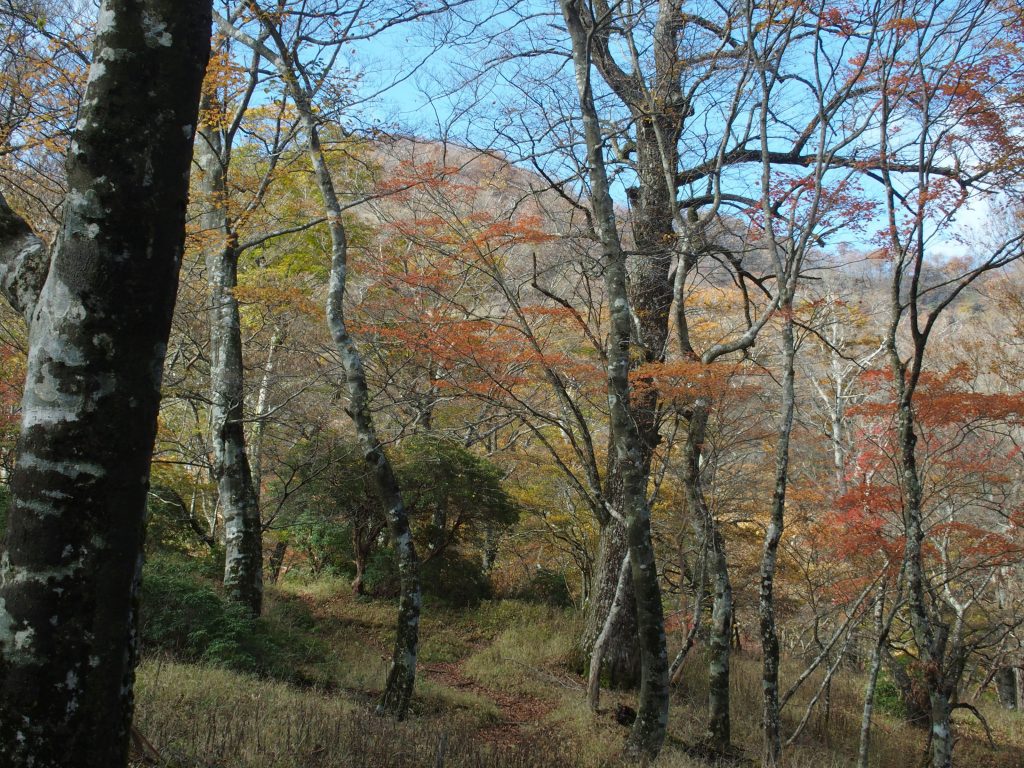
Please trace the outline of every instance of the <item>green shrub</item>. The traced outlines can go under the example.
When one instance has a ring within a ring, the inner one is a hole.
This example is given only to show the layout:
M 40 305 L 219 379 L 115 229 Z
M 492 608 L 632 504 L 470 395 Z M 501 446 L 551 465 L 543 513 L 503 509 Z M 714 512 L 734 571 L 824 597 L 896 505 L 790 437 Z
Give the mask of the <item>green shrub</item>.
M 380 597 L 397 597 L 400 592 L 400 580 L 396 557 L 393 549 L 389 547 L 374 549 L 369 557 L 364 575 L 364 586 L 368 594 Z
M 421 570 L 422 590 L 427 594 L 433 596 L 454 607 L 466 607 L 479 605 L 480 601 L 491 597 L 491 585 L 479 561 L 470 559 L 455 551 L 446 551 L 441 555 L 426 562 Z
M 906 719 L 907 709 L 899 687 L 888 677 L 883 672 L 879 677 L 875 688 L 874 705 L 879 712 L 901 720 Z
M 556 607 L 572 607 L 574 604 L 565 575 L 561 572 L 545 568 L 539 568 L 531 576 L 527 582 L 514 593 L 513 597 L 531 602 L 549 605 Z
M 311 441 L 298 444 L 285 459 L 303 483 L 285 496 L 286 487 L 271 485 L 270 498 L 281 495 L 284 501 L 278 522 L 280 536 L 302 557 L 311 574 L 353 575 L 356 551 L 368 554 L 364 587 L 378 595 L 398 594 L 398 583 L 391 553 L 379 551 L 387 534 L 383 510 L 362 451 L 348 439 L 326 433 Z M 421 552 L 444 549 L 446 564 L 438 564 L 435 582 L 447 583 L 443 572 L 454 570 L 471 578 L 471 592 L 486 596 L 490 591 L 476 568 L 447 553 L 476 547 L 514 525 L 519 516 L 518 506 L 502 485 L 503 472 L 495 465 L 455 442 L 427 435 L 411 436 L 389 451 L 404 498 L 415 543 Z
M 424 595 L 431 596 L 453 607 L 476 606 L 480 601 L 491 597 L 491 586 L 479 563 L 454 550 L 449 550 L 422 563 L 420 570 L 421 589 Z M 368 593 L 376 597 L 397 597 L 400 592 L 400 579 L 394 550 L 390 548 L 374 550 L 369 560 L 364 577 L 364 584 Z
M 242 671 L 265 672 L 276 663 L 279 650 L 259 621 L 252 618 L 243 607 L 227 600 L 208 582 L 204 580 L 196 563 L 178 558 L 165 556 L 154 558 L 146 564 L 143 578 L 140 632 L 144 652 L 162 651 L 184 661 L 200 661 Z
M 316 510 L 302 510 L 286 532 L 291 547 L 305 555 L 312 576 L 329 575 L 340 575 L 351 576 L 354 572 L 351 538 L 351 525 L 330 515 L 324 514 Z

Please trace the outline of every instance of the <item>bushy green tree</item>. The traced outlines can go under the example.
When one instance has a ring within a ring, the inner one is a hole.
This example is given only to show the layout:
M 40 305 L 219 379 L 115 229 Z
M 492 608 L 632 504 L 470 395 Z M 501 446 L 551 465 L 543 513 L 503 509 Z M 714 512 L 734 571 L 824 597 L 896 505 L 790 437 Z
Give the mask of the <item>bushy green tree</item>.
M 396 446 L 393 453 L 396 474 L 406 497 L 418 549 L 424 553 L 422 567 L 425 590 L 465 604 L 487 595 L 489 588 L 479 550 L 499 532 L 514 524 L 518 518 L 517 507 L 502 485 L 501 472 L 495 465 L 454 442 L 433 436 L 413 436 Z M 298 482 L 284 506 L 284 536 L 289 545 L 303 554 L 313 575 L 331 571 L 351 574 L 353 590 L 360 595 L 367 589 L 379 594 L 390 594 L 397 586 L 397 573 L 390 550 L 382 547 L 386 523 L 364 462 L 356 444 L 349 439 L 335 436 L 297 445 L 289 459 L 297 468 Z
M 503 486 L 501 471 L 496 465 L 452 441 L 428 435 L 418 435 L 409 438 L 402 443 L 398 456 L 397 471 L 407 497 L 407 504 L 415 520 L 415 529 L 424 563 L 443 555 L 450 547 L 470 541 L 478 544 L 496 531 L 506 529 L 518 521 L 518 509 Z

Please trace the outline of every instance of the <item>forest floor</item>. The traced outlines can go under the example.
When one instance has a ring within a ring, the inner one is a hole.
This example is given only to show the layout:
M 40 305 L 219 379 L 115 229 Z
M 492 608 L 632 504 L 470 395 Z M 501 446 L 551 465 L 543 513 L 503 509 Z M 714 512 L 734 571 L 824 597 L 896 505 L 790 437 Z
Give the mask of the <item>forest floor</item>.
M 293 668 L 287 681 L 148 655 L 140 666 L 136 688 L 136 764 L 183 768 L 413 768 L 534 768 L 615 766 L 628 729 L 616 721 L 617 707 L 635 705 L 634 694 L 604 691 L 599 714 L 590 713 L 584 700 L 584 679 L 572 670 L 575 617 L 572 611 L 511 600 L 490 601 L 463 611 L 428 604 L 424 610 L 419 676 L 410 717 L 399 725 L 371 714 L 386 672 L 395 617 L 393 602 L 354 598 L 343 581 L 327 580 L 304 585 L 290 584 L 268 589 L 265 622 L 272 634 L 288 647 Z M 819 706 L 786 756 L 789 768 L 830 768 L 854 764 L 864 681 L 852 671 L 841 673 L 833 682 L 828 712 Z M 992 749 L 979 722 L 957 712 L 956 765 L 972 768 L 1021 768 L 1024 764 L 1024 713 L 1006 713 L 984 700 L 978 704 L 992 728 L 997 748 Z M 698 651 L 689 656 L 683 681 L 673 697 L 668 742 L 656 765 L 668 768 L 702 768 L 710 764 L 699 758 L 707 680 Z M 739 757 L 731 765 L 759 766 L 759 659 L 741 652 L 734 657 L 732 681 L 733 738 Z M 873 726 L 873 765 L 882 768 L 911 768 L 921 765 L 927 734 L 881 713 Z M 820 680 L 812 677 L 783 713 L 787 732 L 794 730 Z

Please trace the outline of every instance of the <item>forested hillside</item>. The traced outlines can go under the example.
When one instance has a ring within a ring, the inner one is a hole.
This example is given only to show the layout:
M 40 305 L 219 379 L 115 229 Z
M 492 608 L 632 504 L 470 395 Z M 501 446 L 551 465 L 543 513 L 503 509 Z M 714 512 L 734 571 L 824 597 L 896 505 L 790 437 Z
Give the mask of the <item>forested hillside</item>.
M 281 0 L 277 3 L 146 0 L 0 1 L 0 401 L 0 767 L 530 766 L 1024 766 L 1024 57 L 1024 9 L 1011 0 L 540 2 Z

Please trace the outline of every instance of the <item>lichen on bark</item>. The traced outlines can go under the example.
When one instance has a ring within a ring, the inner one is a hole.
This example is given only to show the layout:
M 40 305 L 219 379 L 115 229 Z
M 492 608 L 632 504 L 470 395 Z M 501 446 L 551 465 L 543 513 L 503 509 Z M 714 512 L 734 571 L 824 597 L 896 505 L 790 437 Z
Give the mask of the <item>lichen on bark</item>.
M 0 205 L 0 269 L 5 297 L 30 320 L 28 369 L 4 554 L 0 566 L 0 764 L 41 768 L 126 764 L 137 638 L 136 627 L 145 503 L 163 363 L 180 266 L 191 142 L 180 125 L 193 123 L 209 47 L 210 5 L 199 0 L 106 0 L 101 5 L 90 76 L 67 163 L 69 191 L 57 240 L 48 252 L 4 201 Z M 145 44 L 143 12 L 165 24 L 174 44 L 152 49 Z

